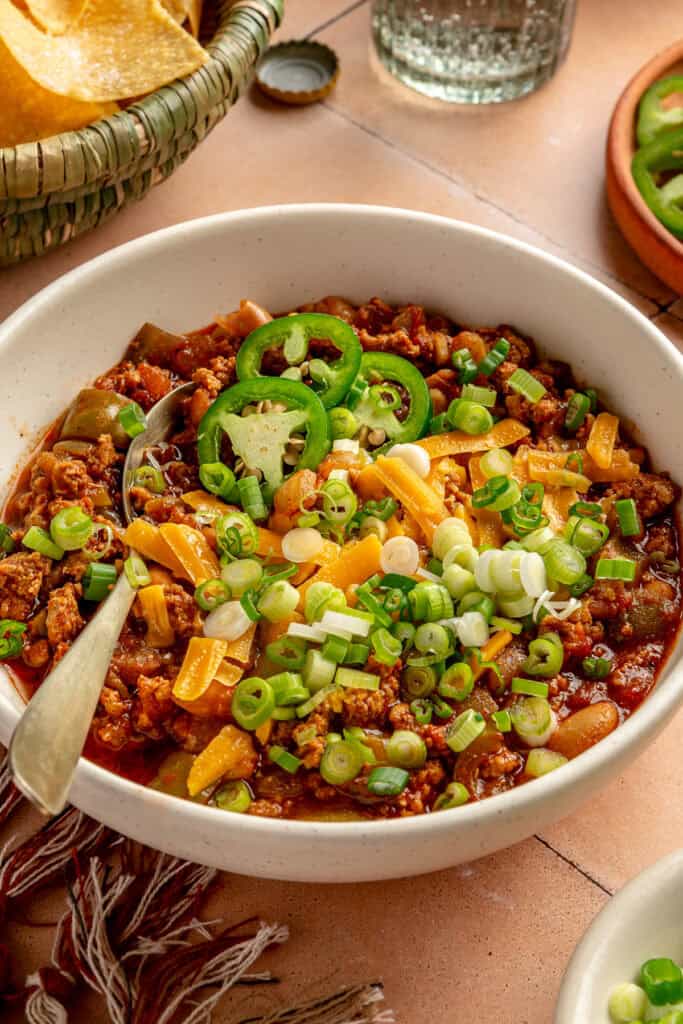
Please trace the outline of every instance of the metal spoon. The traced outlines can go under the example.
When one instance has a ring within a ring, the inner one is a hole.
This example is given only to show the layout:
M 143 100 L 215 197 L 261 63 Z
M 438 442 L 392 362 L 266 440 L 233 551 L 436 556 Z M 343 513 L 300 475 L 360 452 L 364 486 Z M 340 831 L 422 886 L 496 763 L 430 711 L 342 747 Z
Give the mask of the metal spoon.
M 27 706 L 12 736 L 9 749 L 9 766 L 15 784 L 34 805 L 45 814 L 56 815 L 66 806 L 68 794 L 117 642 L 136 593 L 122 572 L 114 588 L 65 655 L 45 679 Z M 176 388 L 157 403 L 148 413 L 146 429 L 133 440 L 128 450 L 122 477 L 123 509 L 126 523 L 130 523 L 135 516 L 128 494 L 129 477 L 141 463 L 145 449 L 165 439 L 174 421 L 179 401 L 196 387 L 191 383 Z

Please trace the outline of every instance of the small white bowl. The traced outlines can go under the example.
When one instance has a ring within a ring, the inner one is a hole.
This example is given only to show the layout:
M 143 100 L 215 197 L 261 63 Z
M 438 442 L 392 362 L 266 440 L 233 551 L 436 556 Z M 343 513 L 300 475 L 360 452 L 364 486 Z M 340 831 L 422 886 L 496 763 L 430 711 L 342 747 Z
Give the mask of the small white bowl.
M 609 901 L 590 926 L 572 956 L 564 976 L 555 1012 L 554 1024 L 612 1024 L 607 1007 L 610 991 L 619 983 L 636 981 L 640 966 L 649 958 L 668 957 L 679 963 L 683 960 L 683 851 L 679 850 L 659 861 L 633 879 Z
M 616 294 L 567 263 L 502 235 L 444 218 L 391 208 L 342 205 L 301 205 L 258 209 L 195 220 L 130 242 L 74 270 L 37 295 L 0 326 L 0 503 L 9 489 L 17 462 L 26 458 L 28 445 L 59 415 L 80 389 L 119 360 L 138 326 L 148 319 L 174 332 L 195 328 L 249 296 L 278 312 L 335 292 L 359 303 L 376 294 L 394 302 L 417 302 L 465 324 L 513 324 L 536 339 L 544 352 L 571 363 L 579 381 L 597 386 L 609 407 L 634 421 L 656 464 L 683 482 L 683 432 L 678 429 L 683 391 L 683 358 L 652 323 Z M 680 639 L 656 688 L 636 714 L 596 746 L 556 772 L 498 796 L 446 812 L 396 820 L 352 822 L 289 821 L 226 813 L 141 787 L 82 758 L 69 797 L 75 805 L 116 830 L 176 856 L 244 874 L 297 881 L 365 881 L 421 874 L 478 858 L 528 837 L 569 813 L 628 766 L 664 726 L 683 699 Z M 6 743 L 21 714 L 22 702 L 0 666 L 0 741 Z

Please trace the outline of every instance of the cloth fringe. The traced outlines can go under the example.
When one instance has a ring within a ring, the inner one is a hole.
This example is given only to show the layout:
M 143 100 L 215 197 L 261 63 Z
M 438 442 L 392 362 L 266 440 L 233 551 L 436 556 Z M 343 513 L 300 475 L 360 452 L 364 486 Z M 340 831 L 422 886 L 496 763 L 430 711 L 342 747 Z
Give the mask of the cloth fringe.
M 333 994 L 283 1009 L 279 1009 L 263 1017 L 242 1020 L 239 1024 L 394 1024 L 395 1018 L 393 1010 L 379 1005 L 384 1002 L 384 993 L 381 983 L 372 983 L 342 988 Z
M 0 767 L 0 826 L 8 819 L 16 808 L 24 799 L 22 793 L 14 786 L 6 758 Z

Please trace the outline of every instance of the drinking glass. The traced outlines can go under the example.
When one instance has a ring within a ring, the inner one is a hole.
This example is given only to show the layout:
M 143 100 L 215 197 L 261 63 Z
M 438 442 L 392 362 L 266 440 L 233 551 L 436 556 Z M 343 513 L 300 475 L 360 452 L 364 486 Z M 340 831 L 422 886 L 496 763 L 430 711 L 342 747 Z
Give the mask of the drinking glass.
M 373 39 L 378 56 L 387 69 L 403 83 L 428 96 L 457 103 L 491 103 L 516 99 L 531 92 L 550 79 L 567 53 L 575 12 L 575 0 L 374 0 L 372 10 Z

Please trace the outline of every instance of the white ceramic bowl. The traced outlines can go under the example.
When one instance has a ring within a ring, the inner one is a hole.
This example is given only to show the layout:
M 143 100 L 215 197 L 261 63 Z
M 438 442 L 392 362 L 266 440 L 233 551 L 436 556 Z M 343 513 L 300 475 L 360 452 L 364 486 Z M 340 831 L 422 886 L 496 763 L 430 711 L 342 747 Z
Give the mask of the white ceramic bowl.
M 554 1024 L 612 1024 L 607 1005 L 610 992 L 618 984 L 637 980 L 640 966 L 649 958 L 668 957 L 679 963 L 683 960 L 683 851 L 677 851 L 656 863 L 629 882 L 599 913 L 577 947 L 568 965 L 559 994 Z
M 260 209 L 189 222 L 131 242 L 69 273 L 27 303 L 0 328 L 0 488 L 3 492 L 31 440 L 64 409 L 80 387 L 117 361 L 139 325 L 148 319 L 174 331 L 197 327 L 247 296 L 280 311 L 333 292 L 360 301 L 377 294 L 389 300 L 415 301 L 469 324 L 512 323 L 538 340 L 543 350 L 572 364 L 579 379 L 597 385 L 611 407 L 635 420 L 657 463 L 683 482 L 683 434 L 670 426 L 678 420 L 683 392 L 683 359 L 651 323 L 614 293 L 567 264 L 512 239 L 454 221 L 407 211 L 357 206 L 307 205 Z M 274 820 L 223 813 L 139 787 L 82 760 L 71 793 L 73 803 L 105 823 L 145 843 L 192 860 L 248 874 L 290 880 L 361 881 L 423 873 L 471 860 L 518 841 L 570 812 L 625 767 L 662 728 L 683 697 L 679 647 L 655 691 L 633 718 L 588 752 L 557 772 L 500 796 L 450 812 L 386 822 L 324 823 Z M 0 740 L 6 743 L 21 712 L 21 702 L 0 669 Z

